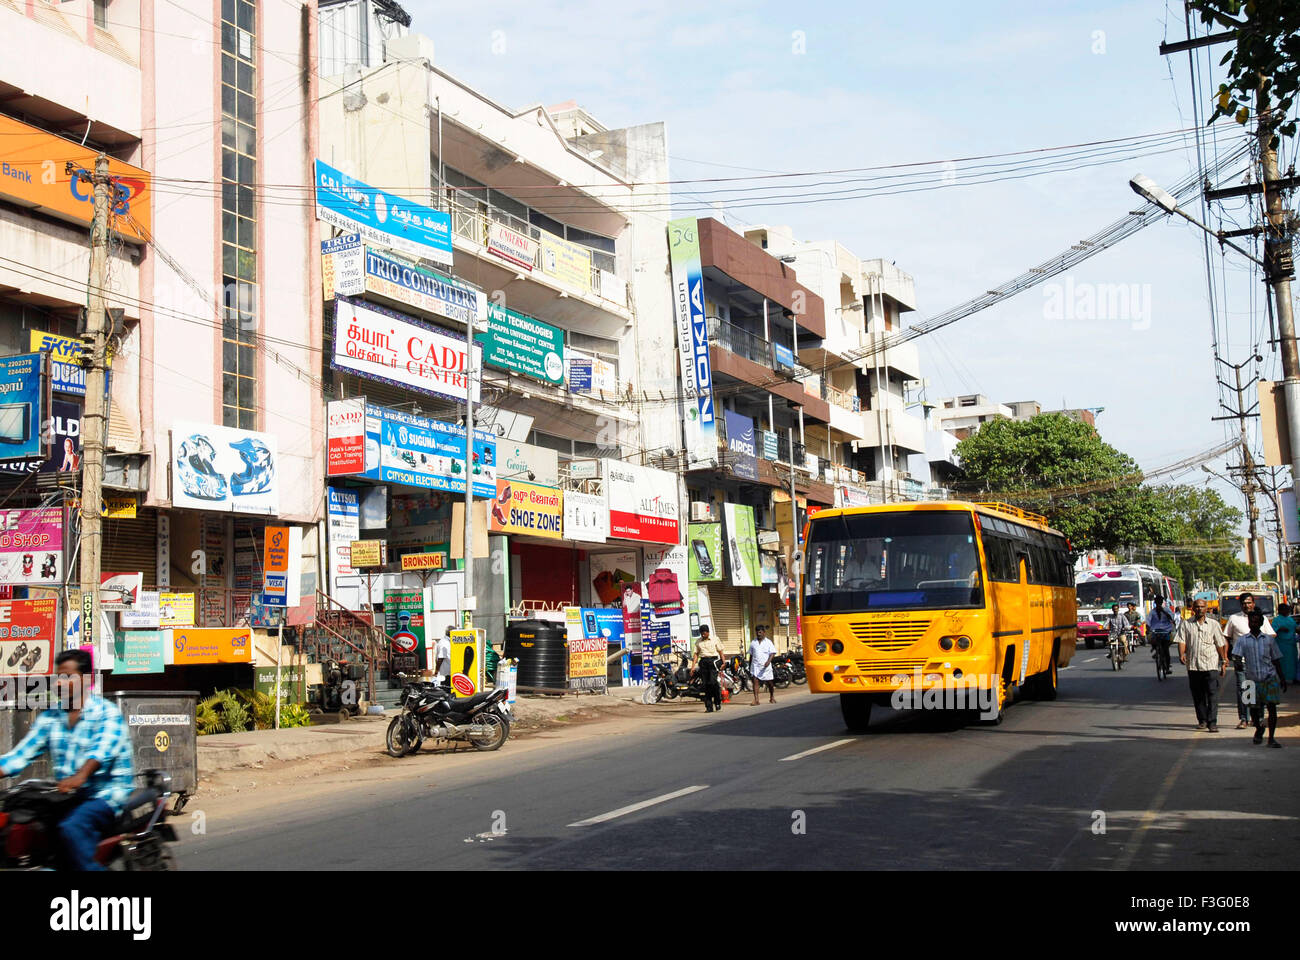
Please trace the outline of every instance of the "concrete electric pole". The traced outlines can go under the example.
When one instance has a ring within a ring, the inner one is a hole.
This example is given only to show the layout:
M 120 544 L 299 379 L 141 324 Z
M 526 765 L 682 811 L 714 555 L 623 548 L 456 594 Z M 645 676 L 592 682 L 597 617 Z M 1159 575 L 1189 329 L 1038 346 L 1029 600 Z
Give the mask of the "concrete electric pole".
M 106 327 L 107 314 L 104 294 L 107 286 L 108 224 L 110 205 L 110 182 L 107 157 L 101 153 L 96 160 L 93 178 L 94 197 L 85 338 L 90 351 L 84 410 L 81 426 L 83 459 L 79 541 L 80 563 L 79 577 L 82 591 L 82 644 L 94 644 L 100 621 L 100 586 L 102 559 L 102 485 L 104 470 L 104 440 L 106 417 L 105 365 L 108 334 Z

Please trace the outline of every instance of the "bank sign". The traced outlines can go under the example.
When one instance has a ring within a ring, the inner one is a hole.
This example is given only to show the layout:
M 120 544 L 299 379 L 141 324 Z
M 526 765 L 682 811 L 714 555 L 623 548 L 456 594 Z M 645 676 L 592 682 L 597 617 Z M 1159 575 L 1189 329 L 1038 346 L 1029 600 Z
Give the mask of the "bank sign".
M 336 301 L 332 366 L 365 377 L 461 401 L 465 400 L 468 380 L 468 351 L 465 337 L 425 325 L 395 312 L 337 296 Z M 476 344 L 474 369 L 481 370 L 481 346 Z M 475 378 L 472 386 L 473 400 L 479 402 L 479 378 Z
M 713 396 L 707 325 L 703 306 L 702 269 L 698 237 L 698 222 L 695 217 L 669 221 L 668 229 L 674 309 L 682 377 L 686 400 L 685 431 L 688 468 L 716 466 L 717 461 L 717 432 Z
M 365 240 L 449 267 L 453 262 L 450 215 L 400 197 L 369 185 L 317 160 L 315 164 L 315 195 L 318 219 L 342 229 L 360 234 Z
M 492 303 L 488 309 L 488 331 L 475 337 L 484 349 L 483 359 L 485 364 L 518 373 L 558 387 L 564 383 L 564 338 L 561 329 Z
M 375 480 L 426 489 L 464 494 L 465 489 L 465 431 L 462 426 L 429 419 L 371 404 L 366 404 L 366 461 L 363 475 Z M 471 468 L 474 496 L 494 499 L 497 495 L 497 451 L 495 434 L 476 430 Z

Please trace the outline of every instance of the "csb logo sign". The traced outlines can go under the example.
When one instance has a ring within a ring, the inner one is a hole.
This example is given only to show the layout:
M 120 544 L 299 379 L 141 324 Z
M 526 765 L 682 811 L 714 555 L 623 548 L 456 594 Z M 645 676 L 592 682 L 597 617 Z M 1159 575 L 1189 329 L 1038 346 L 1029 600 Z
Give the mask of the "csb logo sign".
M 112 177 L 109 182 L 110 200 L 110 211 L 117 216 L 129 216 L 131 209 L 131 201 L 141 196 L 145 190 L 145 183 L 138 179 L 126 177 Z M 80 202 L 94 203 L 94 189 L 91 171 L 84 168 L 77 168 L 73 172 L 69 181 L 69 186 L 72 196 Z

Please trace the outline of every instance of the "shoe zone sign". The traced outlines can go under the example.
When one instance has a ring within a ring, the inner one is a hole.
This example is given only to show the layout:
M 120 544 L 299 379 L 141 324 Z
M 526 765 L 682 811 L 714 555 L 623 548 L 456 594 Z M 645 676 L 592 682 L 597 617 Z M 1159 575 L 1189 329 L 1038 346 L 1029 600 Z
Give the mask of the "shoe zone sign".
M 231 428 L 187 422 L 176 422 L 172 429 L 171 497 L 173 506 L 216 511 L 273 515 L 279 513 L 279 489 L 277 443 L 273 435 Z

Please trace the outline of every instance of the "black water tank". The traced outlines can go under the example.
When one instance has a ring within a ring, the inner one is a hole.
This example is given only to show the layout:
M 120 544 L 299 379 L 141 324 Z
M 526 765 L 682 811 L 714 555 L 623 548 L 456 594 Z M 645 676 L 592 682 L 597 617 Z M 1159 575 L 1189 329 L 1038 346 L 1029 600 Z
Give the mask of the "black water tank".
M 504 658 L 518 660 L 517 682 L 519 686 L 562 689 L 567 685 L 568 653 L 565 625 L 551 621 L 535 620 L 512 621 L 506 628 Z

